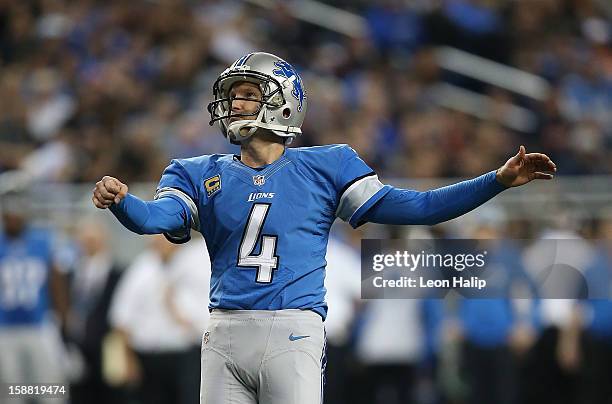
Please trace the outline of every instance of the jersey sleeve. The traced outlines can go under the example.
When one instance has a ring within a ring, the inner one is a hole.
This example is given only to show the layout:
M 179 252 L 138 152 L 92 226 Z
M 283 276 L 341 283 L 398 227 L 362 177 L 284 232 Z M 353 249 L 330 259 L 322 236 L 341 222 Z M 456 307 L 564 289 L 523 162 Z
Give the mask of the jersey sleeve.
M 357 154 L 350 146 L 345 146 L 341 148 L 340 162 L 340 166 L 335 179 L 335 186 L 338 191 L 339 199 L 336 211 L 336 216 L 347 222 L 355 228 L 362 224 L 362 216 L 379 200 L 390 191 L 391 187 L 383 185 L 379 180 L 376 174 Z
M 164 233 L 164 236 L 170 241 L 174 243 L 183 243 L 189 241 L 191 237 L 190 234 L 191 229 L 199 231 L 200 227 L 199 214 L 197 202 L 199 200 L 197 190 L 187 171 L 181 163 L 177 160 L 172 160 L 170 164 L 164 171 L 156 191 L 154 199 L 169 198 L 173 198 L 182 204 L 185 210 L 190 216 L 189 220 L 190 226 L 173 233 Z

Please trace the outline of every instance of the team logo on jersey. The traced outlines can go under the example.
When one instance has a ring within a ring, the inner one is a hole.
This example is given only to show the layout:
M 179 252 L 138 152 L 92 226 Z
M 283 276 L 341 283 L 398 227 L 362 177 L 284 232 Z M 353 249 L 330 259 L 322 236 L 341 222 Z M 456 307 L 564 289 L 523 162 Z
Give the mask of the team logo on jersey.
M 221 188 L 221 182 L 220 175 L 216 175 L 210 178 L 209 178 L 204 181 L 204 185 L 206 190 L 207 196 L 210 197 L 220 190 Z
M 299 104 L 297 109 L 301 112 L 304 99 L 306 98 L 306 96 L 302 82 L 301 78 L 290 64 L 284 61 L 278 61 L 273 64 L 278 68 L 273 70 L 273 74 L 277 76 L 283 77 L 287 79 L 292 82 L 293 86 L 292 95 L 298 100 Z
M 257 176 L 253 176 L 253 181 L 254 185 L 259 186 L 261 186 L 265 184 L 265 176 L 263 175 L 255 175 Z
M 276 193 L 266 193 L 260 192 L 258 193 L 250 193 L 247 201 L 249 202 L 254 201 L 258 199 L 264 198 L 268 198 L 269 199 L 274 198 L 275 194 Z

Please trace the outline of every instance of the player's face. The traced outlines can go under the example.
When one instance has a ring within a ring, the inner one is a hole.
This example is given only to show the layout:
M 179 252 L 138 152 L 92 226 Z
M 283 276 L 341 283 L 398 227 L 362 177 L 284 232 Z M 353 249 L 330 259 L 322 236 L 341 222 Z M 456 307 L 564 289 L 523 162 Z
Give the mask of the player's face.
M 172 243 L 166 240 L 164 236 L 160 235 L 155 235 L 151 240 L 151 248 L 158 253 L 161 258 L 164 262 L 170 259 L 178 249 L 178 245 Z
M 229 94 L 231 99 L 231 109 L 233 114 L 249 114 L 245 116 L 232 118 L 231 121 L 247 119 L 253 119 L 259 111 L 261 107 L 262 93 L 258 85 L 248 82 L 237 82 L 231 89 Z
M 79 243 L 86 254 L 92 256 L 105 249 L 107 235 L 99 223 L 90 223 L 84 222 L 79 229 L 77 236 Z
M 25 226 L 25 219 L 23 215 L 10 212 L 4 212 L 2 216 L 2 221 L 4 225 L 4 230 L 9 237 L 18 237 L 21 233 Z

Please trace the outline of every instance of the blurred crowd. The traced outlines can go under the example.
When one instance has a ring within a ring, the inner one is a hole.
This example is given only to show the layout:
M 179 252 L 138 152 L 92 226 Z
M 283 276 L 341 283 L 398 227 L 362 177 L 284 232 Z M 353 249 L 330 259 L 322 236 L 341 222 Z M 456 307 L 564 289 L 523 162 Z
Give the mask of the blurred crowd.
M 529 151 L 543 151 L 555 159 L 561 175 L 612 174 L 612 27 L 605 0 L 339 0 L 326 2 L 365 18 L 366 35 L 347 36 L 295 18 L 290 2 L 280 2 L 273 11 L 240 1 L 0 0 L 0 175 L 18 170 L 38 182 L 91 183 L 108 174 L 127 182 L 156 181 L 171 158 L 237 151 L 207 122 L 212 83 L 225 67 L 251 50 L 269 51 L 289 60 L 302 75 L 310 101 L 302 136 L 296 146 L 348 142 L 381 176 L 419 178 L 474 176 L 499 166 L 523 143 Z M 596 240 L 612 240 L 612 213 L 585 223 L 560 223 L 545 228 L 525 220 L 511 220 L 481 210 L 471 225 L 449 223 L 432 229 L 367 227 L 349 234 L 339 224 L 329 245 L 327 278 L 329 313 L 326 325 L 329 340 L 326 403 L 337 404 L 549 403 L 584 404 L 612 402 L 612 303 L 608 300 L 360 300 L 359 240 L 363 237 L 518 238 L 571 238 L 579 241 L 562 259 L 569 266 L 589 269 L 589 278 L 607 294 L 611 289 L 612 247 Z M 71 218 L 69 235 L 32 226 L 27 200 L 0 202 L 0 382 L 51 381 L 70 385 L 71 404 L 119 403 L 132 404 L 196 403 L 198 398 L 200 342 L 207 323 L 208 258 L 201 238 L 179 248 L 152 236 L 146 249 L 134 251 L 127 266 L 121 265 L 110 245 L 114 236 L 98 218 Z M 544 99 L 538 100 L 445 70 L 438 61 L 440 46 L 450 46 L 541 77 L 550 85 Z M 442 82 L 488 97 L 489 118 L 483 119 L 441 105 L 435 95 Z M 509 105 L 521 106 L 536 118 L 526 130 L 507 126 L 513 112 Z
M 211 99 L 211 83 L 226 66 L 249 51 L 260 50 L 278 54 L 297 66 L 303 77 L 310 101 L 300 145 L 350 143 L 382 176 L 412 177 L 471 176 L 493 169 L 512 155 L 520 142 L 529 149 L 547 152 L 557 162 L 560 174 L 591 174 L 612 173 L 610 154 L 612 146 L 612 28 L 598 0 L 557 0 L 333 1 L 333 5 L 365 17 L 365 35 L 345 36 L 295 18 L 291 5 L 281 2 L 272 10 L 238 1 L 133 1 L 3 0 L 0 4 L 0 172 L 19 169 L 42 181 L 91 182 L 110 174 L 125 181 L 156 180 L 170 158 L 235 151 L 209 123 L 205 107 Z M 538 75 L 551 85 L 543 100 L 536 100 L 441 69 L 434 49 L 446 45 Z M 450 83 L 488 97 L 489 120 L 439 106 L 432 94 L 439 83 Z M 519 106 L 531 113 L 531 123 L 522 132 L 504 125 L 514 114 L 509 105 Z

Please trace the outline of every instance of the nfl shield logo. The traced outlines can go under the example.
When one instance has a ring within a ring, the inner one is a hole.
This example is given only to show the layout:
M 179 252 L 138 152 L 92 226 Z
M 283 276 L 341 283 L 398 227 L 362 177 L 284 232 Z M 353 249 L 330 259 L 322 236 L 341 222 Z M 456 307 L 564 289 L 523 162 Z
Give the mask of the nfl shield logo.
M 253 181 L 254 185 L 259 186 L 261 186 L 265 184 L 265 177 L 262 175 L 256 175 L 258 176 L 253 176 Z

